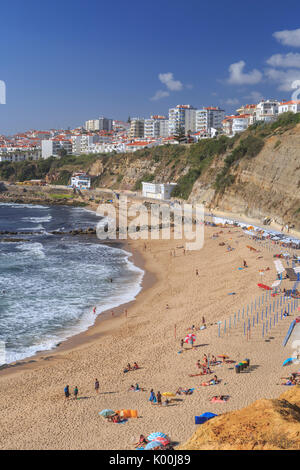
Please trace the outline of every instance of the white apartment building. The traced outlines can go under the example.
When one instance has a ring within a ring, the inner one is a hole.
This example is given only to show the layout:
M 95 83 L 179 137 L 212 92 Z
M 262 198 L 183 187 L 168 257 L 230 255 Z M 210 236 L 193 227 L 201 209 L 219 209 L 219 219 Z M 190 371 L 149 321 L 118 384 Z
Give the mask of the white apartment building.
M 16 162 L 28 160 L 39 160 L 41 157 L 41 152 L 39 149 L 38 151 L 32 152 L 31 151 L 27 152 L 22 152 L 22 151 L 11 153 L 6 153 L 0 154 L 0 162 L 5 162 L 3 161 L 10 162 Z
M 73 136 L 71 137 L 72 145 L 72 153 L 76 155 L 82 154 L 89 153 L 89 149 L 91 145 L 95 143 L 100 141 L 100 136 L 96 135 L 91 135 L 84 134 L 77 136 Z
M 144 124 L 144 137 L 149 139 L 153 138 L 166 137 L 169 135 L 169 123 L 168 119 L 164 116 L 160 116 L 156 115 L 157 116 L 151 116 L 151 118 L 149 119 L 145 119 Z
M 300 112 L 300 100 L 290 100 L 292 101 L 288 101 L 280 103 L 278 109 L 278 114 L 281 114 L 287 112 L 291 112 L 296 113 Z
M 212 128 L 217 129 L 222 129 L 222 122 L 224 119 L 225 113 L 226 112 L 218 107 L 207 107 L 205 108 L 196 110 L 196 132 L 203 131 L 209 133 Z
M 271 122 L 276 120 L 278 116 L 278 111 L 279 105 L 280 103 L 276 100 L 262 100 L 261 102 L 257 104 L 256 108 L 255 113 L 253 116 L 253 122 L 258 121 L 260 121 Z
M 46 159 L 52 156 L 59 156 L 59 151 L 63 149 L 65 149 L 67 153 L 68 154 L 72 154 L 72 141 L 68 139 L 54 139 L 50 140 L 42 140 L 42 158 Z
M 249 122 L 250 116 L 251 115 L 246 114 L 242 115 L 234 116 L 232 119 L 232 134 L 233 136 L 238 133 L 241 132 L 245 131 L 249 126 Z
M 142 182 L 142 193 L 143 197 L 149 198 L 153 198 L 162 200 L 166 200 L 170 199 L 172 191 L 173 191 L 177 184 L 175 183 L 165 183 L 165 184 L 146 182 Z
M 113 127 L 113 120 L 111 119 L 106 118 L 102 117 L 98 117 L 100 118 L 93 120 L 89 120 L 85 122 L 85 129 L 88 131 L 103 131 L 101 130 L 111 131 Z
M 142 118 L 134 118 L 131 120 L 129 132 L 128 134 L 130 139 L 139 138 L 144 138 L 144 125 L 145 127 L 144 119 Z
M 196 132 L 196 108 L 190 105 L 178 105 L 174 108 L 169 109 L 169 135 L 171 136 L 177 133 L 181 128 L 185 133 L 192 132 Z

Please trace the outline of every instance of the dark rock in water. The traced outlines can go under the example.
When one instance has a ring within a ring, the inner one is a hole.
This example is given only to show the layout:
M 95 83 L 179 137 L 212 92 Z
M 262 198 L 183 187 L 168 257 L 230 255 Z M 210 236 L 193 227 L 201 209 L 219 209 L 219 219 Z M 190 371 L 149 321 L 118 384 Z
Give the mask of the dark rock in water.
M 1 239 L 0 237 L 0 242 L 11 243 L 19 243 L 28 242 L 30 241 L 26 239 L 10 238 L 5 238 Z

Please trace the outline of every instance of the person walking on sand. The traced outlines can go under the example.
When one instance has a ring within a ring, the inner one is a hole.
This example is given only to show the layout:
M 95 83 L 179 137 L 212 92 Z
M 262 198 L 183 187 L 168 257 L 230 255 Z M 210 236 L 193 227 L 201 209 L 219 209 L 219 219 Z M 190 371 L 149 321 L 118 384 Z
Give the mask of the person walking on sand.
M 199 272 L 197 268 L 196 270 L 196 276 L 200 275 L 199 274 Z
M 79 391 L 77 385 L 74 389 L 74 396 L 76 400 L 78 397 L 78 395 Z
M 64 388 L 65 398 L 68 399 L 70 395 L 69 389 L 69 385 L 68 385 Z
M 160 391 L 158 391 L 157 394 L 157 401 L 158 405 L 162 405 L 162 397 Z
M 95 383 L 94 387 L 95 385 L 95 390 L 98 395 L 99 391 L 99 382 L 97 378 L 95 379 Z
M 153 389 L 151 389 L 149 401 L 153 404 L 154 402 L 155 404 L 157 400 Z
M 182 338 L 180 342 L 181 349 L 185 348 L 184 347 L 184 341 Z

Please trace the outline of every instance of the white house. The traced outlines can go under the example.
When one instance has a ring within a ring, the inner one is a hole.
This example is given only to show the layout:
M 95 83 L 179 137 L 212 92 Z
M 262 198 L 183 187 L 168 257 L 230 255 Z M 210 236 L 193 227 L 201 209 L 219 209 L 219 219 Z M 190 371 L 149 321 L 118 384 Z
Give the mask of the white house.
M 291 101 L 281 102 L 278 108 L 278 114 L 281 114 L 287 112 L 291 112 L 296 113 L 300 112 L 300 100 L 293 100 Z
M 258 121 L 260 121 L 271 122 L 276 120 L 278 116 L 278 108 L 280 103 L 276 100 L 262 100 L 261 102 L 257 104 L 255 113 L 253 117 L 253 122 Z
M 162 200 L 166 200 L 170 199 L 172 191 L 176 187 L 177 183 L 160 183 L 142 182 L 142 191 L 143 197 L 158 199 Z
M 71 178 L 71 185 L 73 188 L 82 189 L 90 189 L 91 185 L 91 177 L 89 176 L 85 173 L 75 173 Z

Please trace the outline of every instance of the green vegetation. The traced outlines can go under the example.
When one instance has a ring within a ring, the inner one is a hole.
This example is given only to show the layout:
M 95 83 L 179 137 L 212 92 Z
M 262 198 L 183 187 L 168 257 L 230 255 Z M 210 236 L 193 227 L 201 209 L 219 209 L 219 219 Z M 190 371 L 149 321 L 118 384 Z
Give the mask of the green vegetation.
M 190 169 L 189 172 L 185 175 L 179 178 L 177 182 L 177 186 L 175 188 L 172 193 L 172 197 L 179 197 L 183 199 L 188 199 L 189 196 L 192 190 L 193 186 L 195 182 L 199 177 L 201 173 L 201 169 Z
M 274 149 L 278 148 L 281 144 L 281 141 L 279 140 L 277 140 L 274 146 Z
M 67 199 L 71 199 L 73 198 L 73 194 L 58 194 L 54 193 L 56 194 L 49 194 L 50 198 L 56 200 Z
M 154 174 L 145 173 L 143 176 L 143 177 L 136 181 L 134 188 L 135 191 L 138 191 L 142 189 L 142 182 L 152 182 L 154 179 Z
M 237 163 L 243 158 L 254 158 L 262 149 L 264 145 L 264 140 L 260 137 L 250 134 L 245 138 L 240 140 L 239 144 L 234 149 L 224 160 L 224 166 L 221 172 L 219 172 L 216 178 L 215 185 L 215 189 L 220 192 L 223 192 L 226 188 L 234 183 L 235 178 L 230 172 L 233 165 Z
M 188 150 L 188 155 L 186 159 L 186 166 L 189 166 L 189 171 L 177 181 L 177 185 L 172 194 L 175 197 L 179 197 L 187 200 L 195 182 L 200 176 L 209 166 L 216 155 L 220 156 L 233 147 L 236 139 L 235 138 L 231 139 L 225 136 L 221 136 L 220 138 L 208 139 L 202 140 L 197 143 L 190 146 Z

